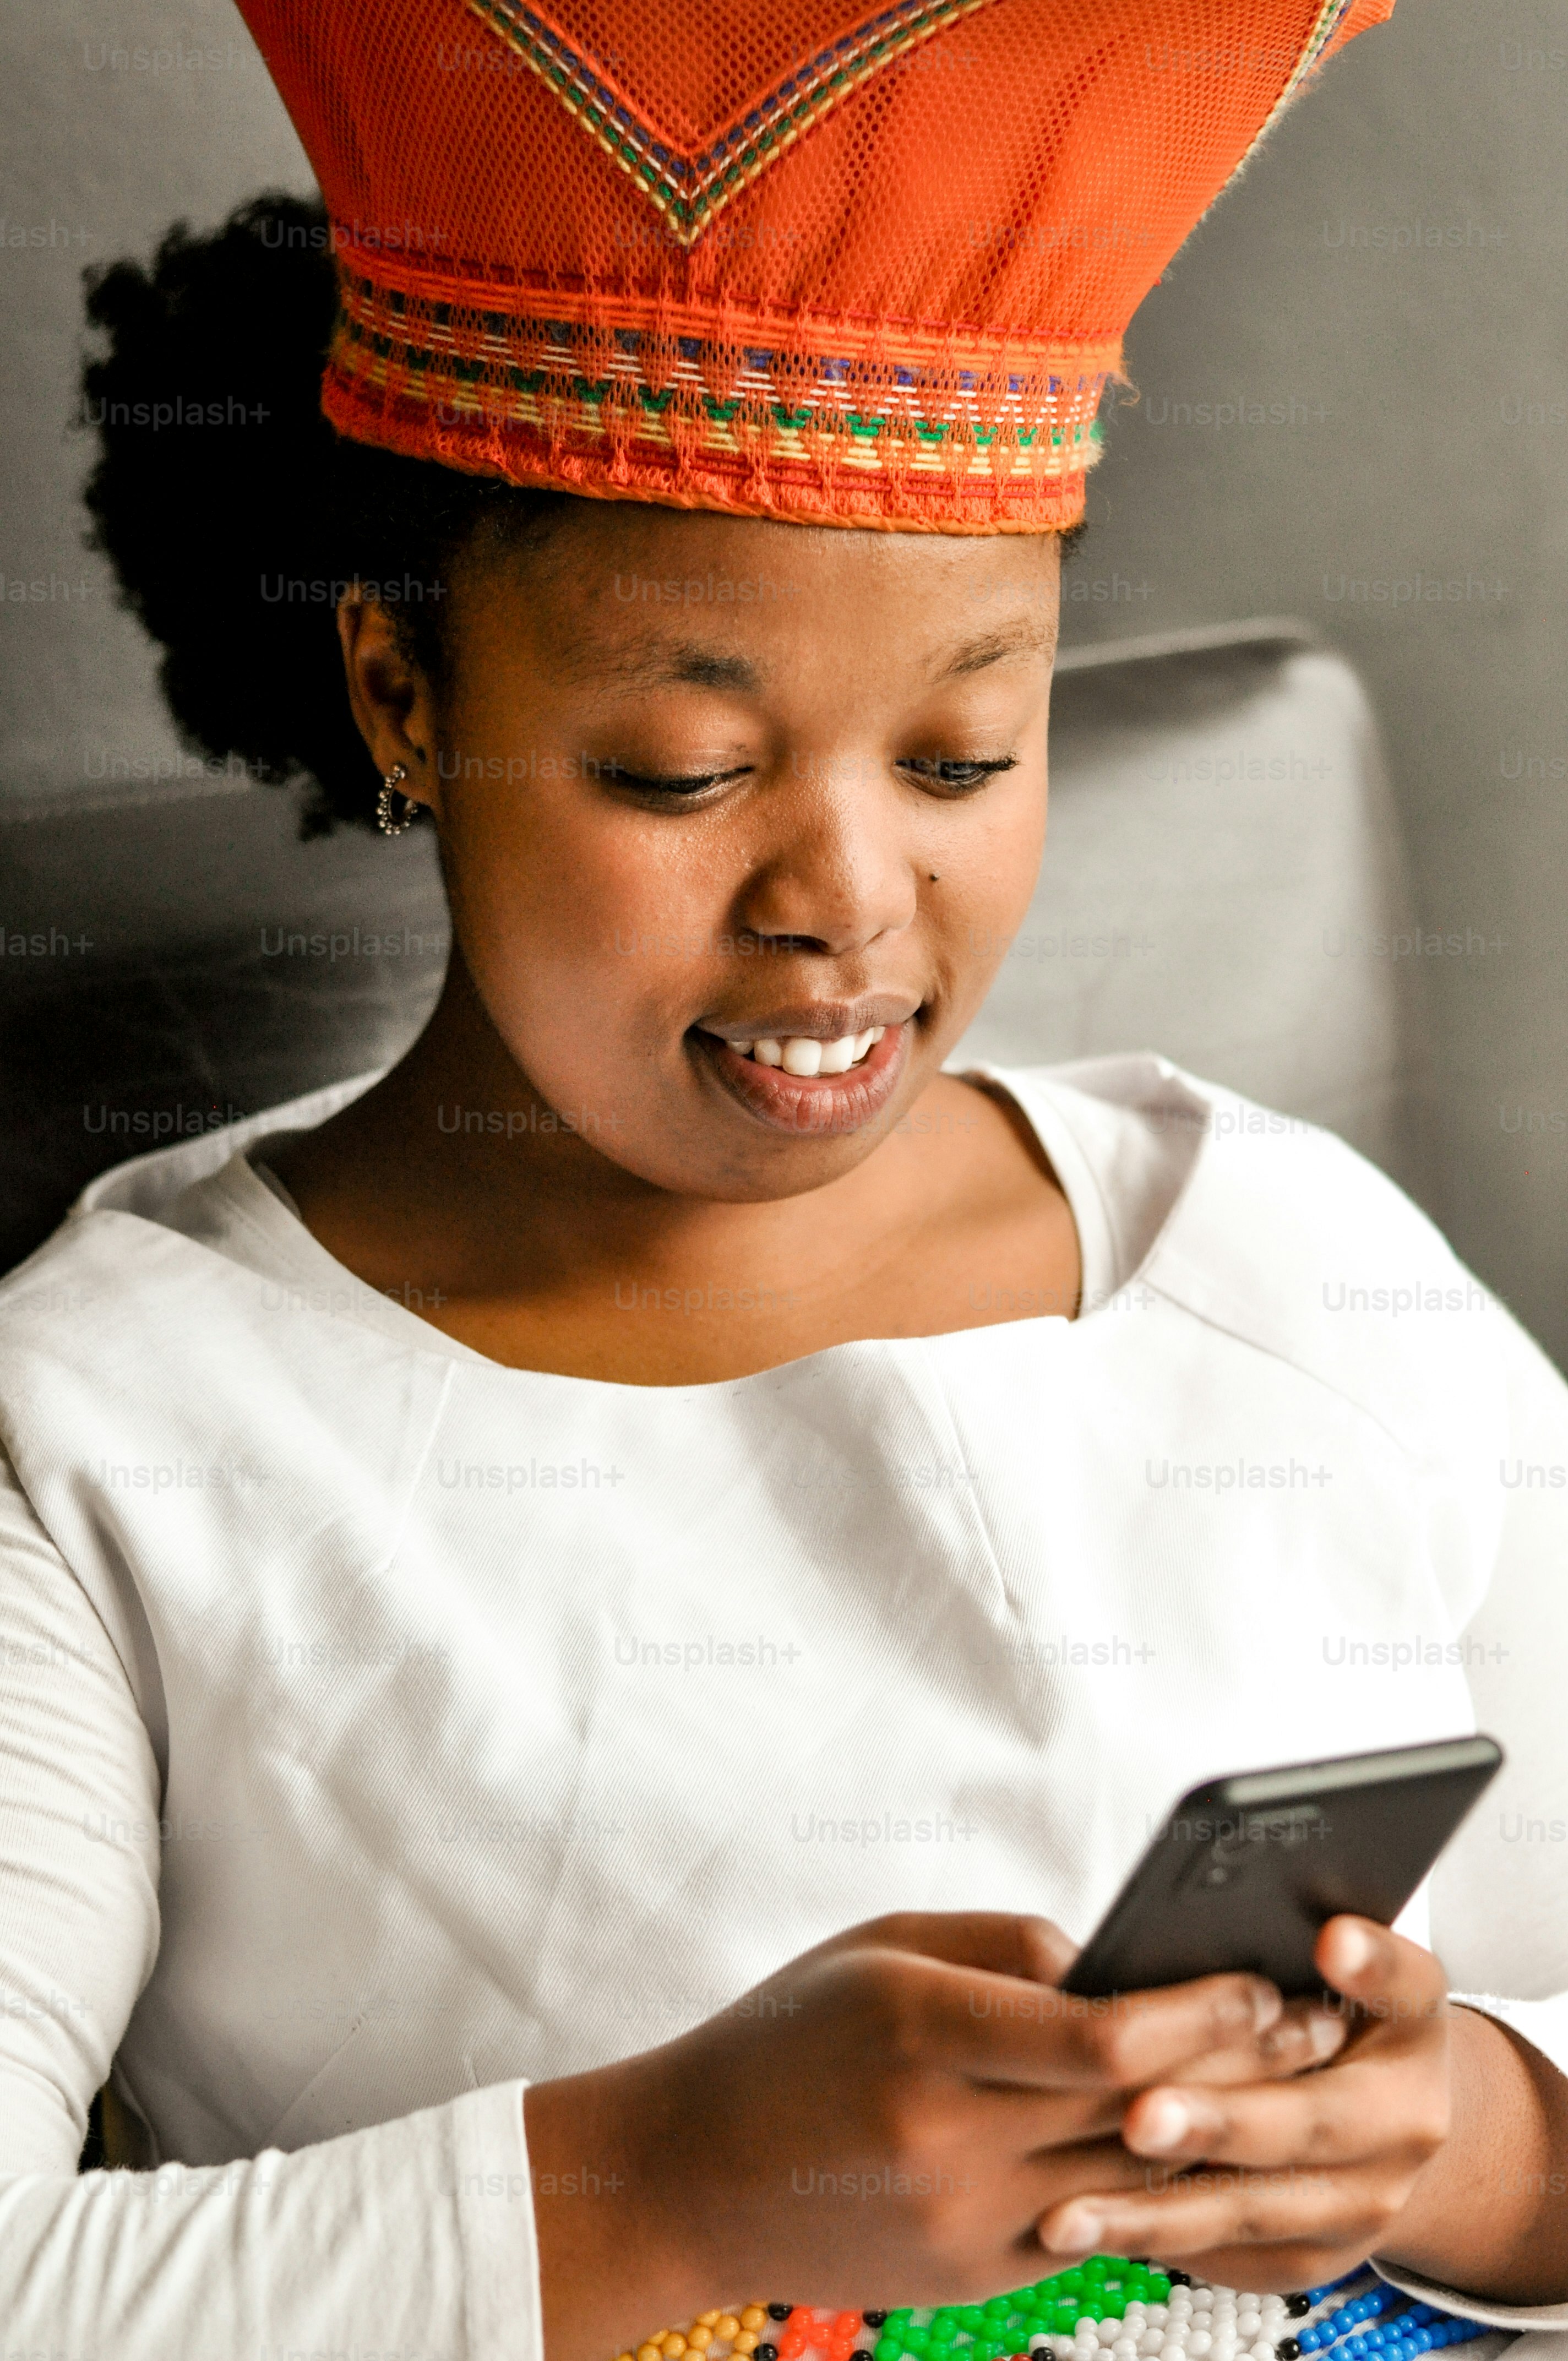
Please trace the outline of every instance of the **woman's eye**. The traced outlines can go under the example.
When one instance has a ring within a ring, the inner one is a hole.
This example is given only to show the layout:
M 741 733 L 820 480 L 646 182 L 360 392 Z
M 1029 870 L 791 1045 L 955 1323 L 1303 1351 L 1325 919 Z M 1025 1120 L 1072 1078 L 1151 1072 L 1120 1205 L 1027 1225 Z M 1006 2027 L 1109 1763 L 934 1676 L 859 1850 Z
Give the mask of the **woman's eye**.
M 908 758 L 901 760 L 898 767 L 917 776 L 924 784 L 942 787 L 952 793 L 962 793 L 981 785 L 991 777 L 1016 767 L 1017 757 L 1009 756 L 991 759 Z
M 750 766 L 741 766 L 733 770 L 691 774 L 641 774 L 612 762 L 602 765 L 600 775 L 612 784 L 637 793 L 674 797 L 693 797 L 707 790 L 748 775 Z

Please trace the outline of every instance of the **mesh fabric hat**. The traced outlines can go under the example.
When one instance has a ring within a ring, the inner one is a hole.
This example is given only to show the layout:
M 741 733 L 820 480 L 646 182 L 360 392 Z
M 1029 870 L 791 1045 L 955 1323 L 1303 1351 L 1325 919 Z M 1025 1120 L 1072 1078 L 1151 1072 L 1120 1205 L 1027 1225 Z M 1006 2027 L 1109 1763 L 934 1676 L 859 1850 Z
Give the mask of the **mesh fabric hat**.
M 1052 530 L 1077 522 L 1099 439 L 1097 413 L 1135 308 L 1193 225 L 1323 57 L 1390 13 L 1394 0 L 903 0 L 872 10 L 830 0 L 565 0 L 548 16 L 516 0 L 241 0 L 319 177 L 332 222 L 343 303 L 323 389 L 326 414 L 348 437 L 525 485 L 805 522 L 962 533 Z

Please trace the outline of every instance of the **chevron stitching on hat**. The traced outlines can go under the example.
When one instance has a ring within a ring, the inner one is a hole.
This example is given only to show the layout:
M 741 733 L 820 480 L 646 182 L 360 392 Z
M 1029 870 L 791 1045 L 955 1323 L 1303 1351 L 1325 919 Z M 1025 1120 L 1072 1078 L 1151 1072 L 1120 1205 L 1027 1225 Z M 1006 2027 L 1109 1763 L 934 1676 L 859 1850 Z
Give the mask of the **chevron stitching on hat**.
M 554 93 L 589 137 L 630 176 L 663 216 L 678 243 L 692 247 L 726 204 L 745 192 L 779 156 L 869 81 L 918 44 L 997 0 L 900 0 L 823 49 L 751 104 L 712 141 L 695 152 L 684 153 L 634 111 L 592 59 L 521 0 L 466 0 L 466 5 L 507 42 Z

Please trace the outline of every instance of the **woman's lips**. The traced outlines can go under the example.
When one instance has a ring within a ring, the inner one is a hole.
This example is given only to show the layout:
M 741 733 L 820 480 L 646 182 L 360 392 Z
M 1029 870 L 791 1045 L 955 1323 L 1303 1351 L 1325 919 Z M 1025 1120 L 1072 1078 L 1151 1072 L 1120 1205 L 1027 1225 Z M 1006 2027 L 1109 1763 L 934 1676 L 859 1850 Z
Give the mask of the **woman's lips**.
M 792 1074 L 782 1067 L 761 1064 L 717 1036 L 694 1027 L 687 1037 L 724 1088 L 762 1124 L 792 1134 L 842 1133 L 860 1129 L 882 1111 L 901 1081 L 908 1052 L 908 1024 L 887 1025 L 862 1060 L 842 1073 L 814 1076 Z

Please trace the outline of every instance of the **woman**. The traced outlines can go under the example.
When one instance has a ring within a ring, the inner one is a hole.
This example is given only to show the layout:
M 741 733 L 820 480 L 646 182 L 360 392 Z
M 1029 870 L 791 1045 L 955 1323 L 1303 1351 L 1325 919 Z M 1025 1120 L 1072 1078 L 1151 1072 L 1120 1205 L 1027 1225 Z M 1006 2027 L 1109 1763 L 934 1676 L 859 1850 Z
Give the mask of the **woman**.
M 606 373 L 530 385 L 521 269 L 468 317 L 419 264 L 368 258 L 367 222 L 436 223 L 432 206 L 356 213 L 344 173 L 488 150 L 433 136 L 419 109 L 480 105 L 410 6 L 358 27 L 396 51 L 345 129 L 353 12 L 254 14 L 322 174 L 331 214 L 266 205 L 98 289 L 105 401 L 210 388 L 243 352 L 270 416 L 220 487 L 132 468 L 111 423 L 93 504 L 129 592 L 164 643 L 174 710 L 204 743 L 315 777 L 323 815 L 437 828 L 455 944 L 439 1008 L 399 1065 L 108 1174 L 3 1292 L 6 1802 L 0 2274 L 13 2338 L 64 2350 L 609 2355 L 717 2300 L 788 2290 L 829 2305 L 977 2300 L 1105 2247 L 1258 2289 L 1329 2280 L 1375 2251 L 1390 2279 L 1508 2328 L 1568 2326 L 1563 1865 L 1524 1836 L 1562 1797 L 1554 1701 L 1568 1401 L 1558 1378 L 1403 1197 L 1343 1148 L 1139 1056 L 1053 1075 L 944 1072 L 1031 892 L 1042 840 L 1059 535 L 1081 507 L 1083 371 L 944 363 L 951 432 L 936 462 L 885 353 L 853 362 L 885 395 L 871 458 L 832 367 L 791 411 L 772 346 L 731 398 L 652 367 L 611 317 L 548 326 L 606 338 Z M 1341 1916 L 1318 1954 L 1337 2010 L 1222 1975 L 1088 2016 L 1057 1991 L 1073 1949 L 1170 1798 L 1201 1773 L 1447 1734 L 1482 1720 L 1508 1749 L 1508 1787 L 1444 1858 L 1423 1943 Z M 599 162 L 536 20 L 493 10 L 528 73 L 503 84 L 555 200 Z M 966 18 L 974 71 L 899 85 L 874 166 L 895 177 L 945 108 L 989 121 L 1022 16 Z M 1180 202 L 1187 223 L 1280 101 L 1283 70 L 1265 42 Z M 71 2176 L 89 2100 L 109 2068 L 146 2174 Z M 1160 152 L 1217 102 L 1166 54 L 1131 125 Z M 856 130 L 855 93 L 792 148 L 799 203 Z M 323 245 L 355 239 L 320 423 Z M 1302 63 L 1347 17 L 1280 0 L 1258 12 Z M 1130 57 L 1068 10 L 1041 53 L 1082 94 L 1067 33 Z M 668 171 L 697 254 L 712 184 Z M 335 653 L 325 599 L 256 597 L 276 579 L 337 582 Z M 858 208 L 885 236 L 885 186 Z

